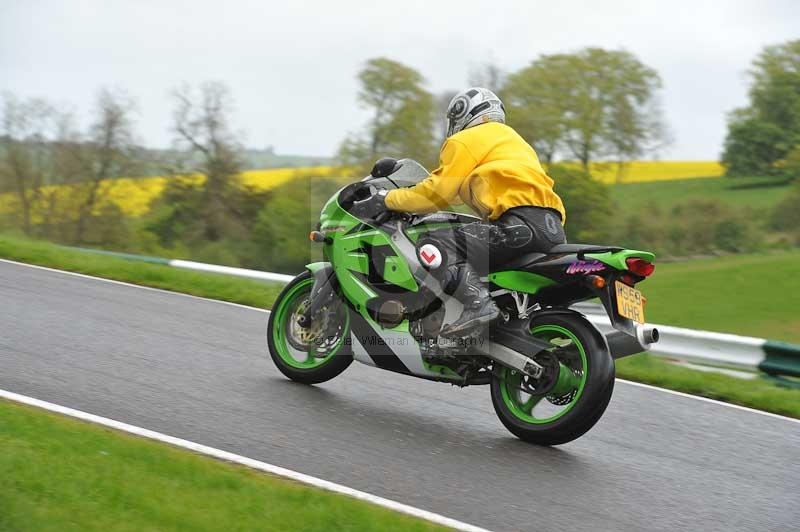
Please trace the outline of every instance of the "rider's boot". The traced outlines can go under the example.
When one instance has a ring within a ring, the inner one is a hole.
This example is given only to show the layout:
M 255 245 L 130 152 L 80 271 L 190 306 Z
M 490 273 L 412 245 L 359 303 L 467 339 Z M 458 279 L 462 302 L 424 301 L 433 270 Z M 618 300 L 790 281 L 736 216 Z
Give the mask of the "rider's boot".
M 481 280 L 479 275 L 468 265 L 462 265 L 456 287 L 452 295 L 463 304 L 462 314 L 458 319 L 442 329 L 441 336 L 448 338 L 464 338 L 475 332 L 479 328 L 484 327 L 499 317 L 499 309 L 491 297 L 487 287 Z

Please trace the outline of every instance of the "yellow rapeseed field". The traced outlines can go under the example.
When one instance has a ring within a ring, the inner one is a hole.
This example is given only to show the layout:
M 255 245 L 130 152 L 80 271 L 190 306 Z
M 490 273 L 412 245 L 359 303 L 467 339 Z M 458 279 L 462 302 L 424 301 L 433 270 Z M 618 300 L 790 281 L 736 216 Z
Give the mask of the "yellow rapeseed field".
M 598 162 L 590 164 L 590 171 L 593 177 L 605 183 L 610 184 L 619 182 L 624 183 L 649 182 L 654 181 L 686 179 L 704 177 L 718 177 L 724 175 L 724 169 L 720 163 L 715 161 L 634 161 L 624 166 L 620 177 L 618 173 L 618 165 L 614 163 Z M 570 163 L 569 166 L 579 167 L 578 163 Z
M 118 205 L 125 214 L 132 216 L 140 216 L 148 211 L 152 202 L 162 194 L 167 182 L 167 177 L 156 176 L 136 179 L 126 178 L 115 179 L 108 192 L 109 200 Z M 298 176 L 331 177 L 336 168 L 328 166 L 312 167 L 285 168 L 273 169 L 251 170 L 243 172 L 240 177 L 241 183 L 258 191 L 266 191 L 283 184 Z M 195 181 L 200 185 L 206 177 L 198 175 L 187 177 L 191 181 Z
M 617 165 L 613 163 L 591 163 L 591 172 L 594 177 L 606 183 L 629 183 L 720 176 L 724 173 L 723 167 L 717 162 L 711 161 L 634 161 L 627 165 L 619 175 Z M 100 197 L 118 206 L 125 215 L 137 217 L 148 212 L 153 201 L 163 193 L 169 178 L 161 176 L 138 178 L 119 178 L 103 182 Z M 317 176 L 321 178 L 335 177 L 338 169 L 328 166 L 270 169 L 244 171 L 240 177 L 242 184 L 260 191 L 265 191 L 285 183 L 299 176 Z M 41 195 L 44 201 L 51 197 L 57 197 L 63 213 L 72 209 L 82 185 L 65 185 L 59 186 L 43 187 Z M 18 202 L 12 193 L 0 194 L 0 214 L 16 210 Z M 197 175 L 183 178 L 199 183 L 203 183 L 204 177 Z M 95 210 L 100 212 L 108 203 L 100 203 Z M 577 163 L 567 163 L 571 166 L 578 167 Z M 34 206 L 34 212 L 41 211 Z M 34 219 L 35 224 L 41 221 Z M 45 210 L 42 205 L 41 213 Z
M 137 178 L 120 178 L 104 181 L 98 196 L 104 199 L 94 208 L 97 214 L 110 202 L 117 205 L 125 215 L 137 217 L 148 212 L 153 201 L 163 193 L 169 178 L 161 176 Z M 251 170 L 243 172 L 240 177 L 241 183 L 258 191 L 265 191 L 280 185 L 298 176 L 332 177 L 336 168 L 327 166 Z M 82 196 L 80 188 L 85 185 L 43 186 L 40 193 L 43 203 L 55 196 L 60 206 L 59 212 L 64 212 L 77 209 L 77 199 Z M 13 193 L 0 194 L 0 214 L 11 212 L 17 209 L 17 199 Z M 200 184 L 205 180 L 205 176 L 195 175 L 180 178 Z M 44 205 L 34 205 L 32 211 L 36 213 L 46 211 Z M 35 214 L 34 223 L 41 222 Z

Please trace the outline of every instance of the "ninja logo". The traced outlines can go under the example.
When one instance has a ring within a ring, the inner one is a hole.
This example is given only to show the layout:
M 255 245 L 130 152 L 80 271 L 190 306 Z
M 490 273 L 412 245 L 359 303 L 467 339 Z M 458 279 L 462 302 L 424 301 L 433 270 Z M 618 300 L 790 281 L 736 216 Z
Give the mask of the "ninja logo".
M 579 260 L 572 263 L 566 270 L 566 274 L 587 274 L 605 270 L 605 265 L 599 261 L 593 260 L 587 261 Z

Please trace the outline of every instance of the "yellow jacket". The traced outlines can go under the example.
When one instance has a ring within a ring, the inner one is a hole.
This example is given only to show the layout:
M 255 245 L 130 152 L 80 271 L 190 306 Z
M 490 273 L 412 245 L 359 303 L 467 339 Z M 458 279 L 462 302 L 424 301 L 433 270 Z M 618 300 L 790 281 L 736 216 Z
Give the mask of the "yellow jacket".
M 440 166 L 429 177 L 412 187 L 390 191 L 386 198 L 386 205 L 390 210 L 423 213 L 446 209 L 450 205 L 467 204 L 484 218 L 495 220 L 510 208 L 521 206 L 549 207 L 562 213 L 562 224 L 566 219 L 563 203 L 553 189 L 554 182 L 544 171 L 533 148 L 509 126 L 500 123 L 490 122 L 460 131 L 446 140 L 440 154 Z

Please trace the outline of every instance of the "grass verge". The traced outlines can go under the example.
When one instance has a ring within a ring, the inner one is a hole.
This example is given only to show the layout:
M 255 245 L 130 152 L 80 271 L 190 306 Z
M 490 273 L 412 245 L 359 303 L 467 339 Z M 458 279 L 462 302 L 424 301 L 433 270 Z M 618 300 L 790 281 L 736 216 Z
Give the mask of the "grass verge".
M 183 450 L 0 399 L 0 478 L 4 479 L 0 495 L 0 530 L 52 532 L 67 530 L 94 531 L 190 530 L 194 531 L 245 530 L 321 532 L 330 530 L 375 531 L 393 530 L 416 531 L 447 530 L 442 527 L 357 500 L 202 456 Z
M 723 257 L 682 263 L 660 264 L 654 276 L 641 285 L 648 299 L 648 318 L 654 322 L 800 342 L 800 308 L 785 296 L 800 293 L 798 270 L 800 252 Z M 269 284 L 226 276 L 193 272 L 99 255 L 91 255 L 66 249 L 47 243 L 0 236 L 0 257 L 212 298 L 266 308 L 270 307 L 280 289 L 280 284 Z M 619 377 L 800 418 L 800 390 L 785 389 L 762 379 L 750 381 L 678 367 L 649 355 L 639 355 L 616 362 Z
M 651 355 L 641 354 L 615 361 L 617 377 L 700 396 L 800 419 L 800 389 L 793 389 L 778 386 L 763 378 L 744 380 L 718 373 L 698 371 L 675 365 Z
M 90 254 L 68 249 L 45 242 L 7 236 L 0 236 L 0 258 L 7 259 L 121 281 L 209 298 L 222 300 L 262 308 L 270 308 L 283 286 L 281 283 L 270 283 L 211 273 L 188 271 L 162 265 L 132 261 L 114 257 Z

